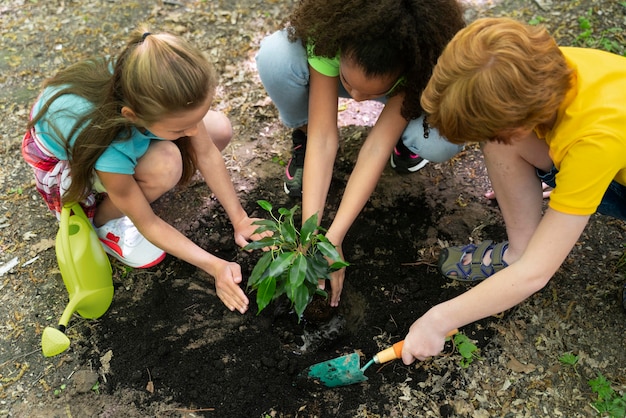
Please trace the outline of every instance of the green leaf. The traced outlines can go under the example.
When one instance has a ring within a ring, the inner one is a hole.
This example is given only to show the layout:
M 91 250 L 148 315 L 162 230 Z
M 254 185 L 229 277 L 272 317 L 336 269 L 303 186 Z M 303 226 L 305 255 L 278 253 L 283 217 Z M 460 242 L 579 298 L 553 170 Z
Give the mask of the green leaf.
M 287 243 L 292 244 L 296 243 L 297 235 L 296 229 L 295 228 L 293 224 L 289 223 L 282 223 L 280 227 L 281 236 Z
M 256 225 L 260 225 L 266 227 L 267 230 L 278 231 L 279 229 L 278 223 L 272 220 L 262 219 L 260 220 L 255 221 L 251 224 Z
M 602 373 L 599 373 L 597 378 L 593 379 L 588 382 L 593 392 L 597 394 L 599 400 L 603 400 L 612 398 L 614 394 L 614 390 L 612 389 L 611 384 L 603 375 Z
M 260 313 L 269 303 L 273 298 L 275 292 L 276 286 L 276 279 L 270 276 L 264 279 L 259 285 L 257 291 L 257 297 L 256 297 L 258 308 L 258 313 Z
M 284 275 L 280 277 L 282 278 L 277 278 L 276 281 L 276 285 L 275 292 L 273 296 L 274 300 L 278 298 L 283 294 L 287 293 L 289 289 L 288 288 L 289 282 L 283 277 Z
M 301 286 L 299 287 L 293 288 L 293 296 L 291 299 L 299 321 L 302 315 L 306 308 L 310 300 L 310 296 L 308 288 L 305 286 Z
M 287 219 L 293 219 L 293 217 L 295 213 L 299 207 L 300 206 L 296 205 L 290 209 L 283 208 L 279 208 L 278 212 Z
M 264 200 L 258 200 L 257 202 L 261 208 L 269 212 L 271 212 L 273 208 L 271 204 L 268 201 Z
M 279 238 L 272 236 L 268 237 L 265 237 L 259 240 L 250 242 L 242 248 L 245 250 L 254 250 L 261 249 L 274 246 L 280 243 Z
M 293 261 L 294 256 L 295 252 L 287 252 L 281 254 L 272 261 L 269 266 L 268 271 L 268 276 L 275 278 L 280 277 L 283 272 L 290 266 Z
M 317 247 L 323 255 L 327 257 L 333 261 L 337 261 L 341 260 L 341 257 L 335 246 L 331 243 L 321 241 L 317 243 Z
M 318 279 L 325 279 L 329 277 L 330 270 L 327 262 L 319 253 L 311 257 L 307 257 L 307 280 L 312 283 L 317 284 Z
M 331 264 L 329 268 L 330 268 L 331 272 L 337 271 L 350 265 L 351 264 L 345 261 L 341 260 L 339 261 L 337 261 Z
M 568 353 L 565 353 L 559 357 L 559 361 L 563 364 L 567 365 L 574 366 L 576 365 L 580 357 L 570 352 L 566 352 Z
M 302 286 L 306 277 L 307 263 L 306 258 L 302 254 L 298 254 L 289 272 L 289 282 L 292 287 L 298 287 Z
M 463 343 L 465 344 L 461 344 L 458 348 L 460 354 L 465 358 L 472 358 L 473 354 L 476 350 L 477 348 L 474 344 L 470 343 Z
M 248 280 L 247 286 L 252 288 L 256 288 L 258 283 L 261 279 L 263 275 L 266 271 L 269 265 L 272 260 L 272 252 L 267 252 L 261 257 L 255 266 Z
M 314 233 L 318 227 L 318 216 L 316 212 L 315 214 L 308 218 L 304 223 L 301 229 L 300 235 L 301 245 L 306 247 L 311 240 Z

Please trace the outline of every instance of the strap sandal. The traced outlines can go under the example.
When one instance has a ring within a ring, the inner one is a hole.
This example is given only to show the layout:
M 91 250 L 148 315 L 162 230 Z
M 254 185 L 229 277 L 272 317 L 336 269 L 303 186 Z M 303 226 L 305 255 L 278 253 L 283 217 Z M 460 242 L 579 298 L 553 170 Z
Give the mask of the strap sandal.
M 509 265 L 503 259 L 504 253 L 510 244 L 506 241 L 494 244 L 492 240 L 487 240 L 478 245 L 470 244 L 463 246 L 459 246 L 444 248 L 440 254 L 438 264 L 439 269 L 444 276 L 450 279 L 461 281 L 470 282 L 482 281 Z M 483 264 L 484 255 L 491 249 L 491 263 L 487 265 Z M 467 264 L 462 263 L 467 253 L 472 255 L 471 263 Z

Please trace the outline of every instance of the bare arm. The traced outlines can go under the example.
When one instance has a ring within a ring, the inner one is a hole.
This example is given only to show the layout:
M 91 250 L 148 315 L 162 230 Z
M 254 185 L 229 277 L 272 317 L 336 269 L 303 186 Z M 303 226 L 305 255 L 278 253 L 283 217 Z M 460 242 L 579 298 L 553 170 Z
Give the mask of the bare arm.
M 304 221 L 314 214 L 318 212 L 318 221 L 321 221 L 326 200 L 332 177 L 334 163 L 336 156 L 339 142 L 337 122 L 338 88 L 338 78 L 325 76 L 310 67 L 309 121 L 307 131 L 307 145 L 305 157 L 303 176 L 302 217 Z
M 227 169 L 221 152 L 217 147 L 209 134 L 205 123 L 200 123 L 197 134 L 191 138 L 192 145 L 196 153 L 198 169 L 204 178 L 207 185 L 217 198 L 220 203 L 224 208 L 235 230 L 235 240 L 238 245 L 242 247 L 247 244 L 257 226 L 251 225 L 255 219 L 249 218 L 241 203 L 234 189 L 230 175 Z
M 561 265 L 573 247 L 588 222 L 589 216 L 568 215 L 548 209 L 520 259 L 458 297 L 435 306 L 413 324 L 406 337 L 402 356 L 404 363 L 409 364 L 416 358 L 421 360 L 437 354 L 442 350 L 446 332 L 488 316 L 502 312 L 518 304 L 544 287 Z
M 342 242 L 350 227 L 363 208 L 373 192 L 388 161 L 394 147 L 408 123 L 400 114 L 403 98 L 402 94 L 391 98 L 384 107 L 376 123 L 364 143 L 360 151 L 354 168 L 349 179 L 336 216 L 331 225 L 328 234 L 338 243 Z
M 372 194 L 388 161 L 394 147 L 408 123 L 400 114 L 403 98 L 402 94 L 391 98 L 385 106 L 375 125 L 365 141 L 359 153 L 356 164 L 350 177 L 340 204 L 337 214 L 328 230 L 326 236 L 342 252 L 341 247 L 346 234 Z M 334 273 L 331 282 L 331 295 L 330 302 L 331 306 L 338 306 L 345 276 L 345 269 Z
M 220 264 L 224 261 L 208 253 L 194 243 L 173 227 L 164 221 L 154 213 L 149 203 L 132 175 L 128 175 L 104 172 L 97 172 L 106 189 L 109 197 L 114 205 L 123 213 L 128 216 L 144 237 L 161 249 L 206 271 L 215 277 Z

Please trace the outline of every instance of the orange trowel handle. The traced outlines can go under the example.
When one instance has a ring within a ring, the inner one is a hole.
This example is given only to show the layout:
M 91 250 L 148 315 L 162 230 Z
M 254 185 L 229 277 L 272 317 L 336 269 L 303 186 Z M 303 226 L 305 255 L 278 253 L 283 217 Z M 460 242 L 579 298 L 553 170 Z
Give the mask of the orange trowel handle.
M 389 361 L 401 358 L 401 355 L 404 343 L 404 340 L 401 340 L 390 347 L 378 353 L 374 357 L 374 361 L 378 364 L 385 363 Z M 455 329 L 446 334 L 446 337 L 450 337 L 458 333 L 458 329 Z

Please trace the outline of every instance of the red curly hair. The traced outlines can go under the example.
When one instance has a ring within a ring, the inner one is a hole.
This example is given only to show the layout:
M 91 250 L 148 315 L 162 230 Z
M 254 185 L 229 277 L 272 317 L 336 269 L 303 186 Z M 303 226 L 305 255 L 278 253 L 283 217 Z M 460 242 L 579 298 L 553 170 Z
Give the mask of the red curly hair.
M 511 132 L 520 128 L 531 129 L 544 125 L 551 119 L 571 87 L 573 70 L 568 67 L 566 60 L 553 38 L 541 27 L 527 25 L 508 18 L 487 18 L 477 20 L 458 33 L 448 45 L 440 57 L 421 99 L 422 108 L 428 113 L 428 122 L 452 143 L 495 141 L 507 143 Z

